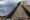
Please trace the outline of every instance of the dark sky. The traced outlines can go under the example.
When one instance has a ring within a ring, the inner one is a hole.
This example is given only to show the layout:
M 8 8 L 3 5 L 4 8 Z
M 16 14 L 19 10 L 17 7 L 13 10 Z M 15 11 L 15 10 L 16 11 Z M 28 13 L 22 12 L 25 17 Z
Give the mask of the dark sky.
M 4 16 L 9 14 L 7 13 L 10 12 L 14 9 L 17 4 L 15 3 L 10 3 L 12 2 L 8 3 L 7 5 L 7 3 L 4 5 L 0 5 L 0 16 Z M 0 0 L 0 1 L 1 1 L 2 0 Z

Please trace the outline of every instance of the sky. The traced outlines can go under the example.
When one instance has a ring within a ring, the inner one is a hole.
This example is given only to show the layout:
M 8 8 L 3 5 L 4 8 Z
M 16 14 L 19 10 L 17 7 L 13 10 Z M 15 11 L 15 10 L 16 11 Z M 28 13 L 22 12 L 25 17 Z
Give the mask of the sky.
M 14 11 L 12 10 L 16 7 L 14 6 L 17 6 L 17 4 L 19 1 L 23 1 L 21 0 L 6 0 L 2 1 L 0 0 L 0 16 L 4 16 L 9 14 L 9 12 Z M 30 4 L 30 0 L 28 3 Z M 9 2 L 9 3 L 8 4 L 8 2 Z
M 13 2 L 18 3 L 19 1 L 23 1 L 21 0 L 9 0 L 9 2 Z
M 12 3 L 13 2 L 14 3 L 18 3 L 20 1 L 27 1 L 28 5 L 30 5 L 30 0 L 3 0 L 5 1 L 1 0 L 0 0 L 0 4 L 4 4 L 7 3 L 8 1 Z M 4 3 L 4 2 L 5 2 L 6 3 Z
M 4 16 L 9 14 L 10 11 L 10 14 L 12 10 L 13 12 L 13 10 L 19 1 L 23 1 L 21 0 L 0 0 L 0 16 Z M 8 4 L 8 2 L 9 2 L 9 3 Z M 12 4 L 12 2 L 13 2 L 13 3 Z M 9 5 L 9 6 L 8 7 L 8 5 Z

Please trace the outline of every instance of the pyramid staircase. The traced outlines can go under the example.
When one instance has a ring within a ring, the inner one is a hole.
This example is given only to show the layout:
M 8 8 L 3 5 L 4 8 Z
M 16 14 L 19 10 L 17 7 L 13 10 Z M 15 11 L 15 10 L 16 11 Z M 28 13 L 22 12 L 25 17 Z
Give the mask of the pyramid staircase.
M 28 20 L 27 18 L 29 18 L 25 11 L 21 5 L 25 5 L 24 6 L 30 13 L 30 7 L 26 4 L 28 3 L 24 1 L 22 2 L 21 3 L 18 7 L 16 11 L 15 10 L 13 17 L 12 15 L 12 19 L 14 19 L 15 20 L 21 18 L 19 19 L 24 18 L 22 19 L 26 18 L 25 19 Z

